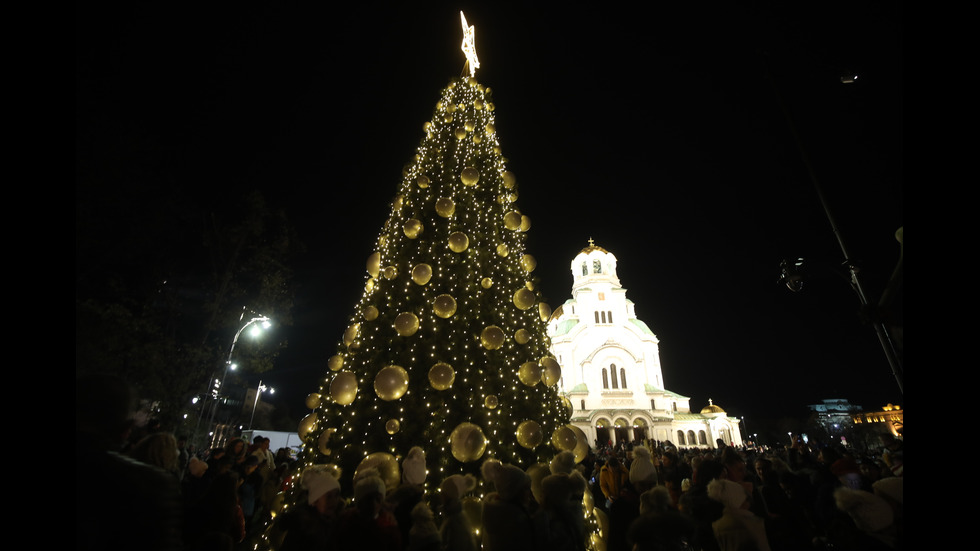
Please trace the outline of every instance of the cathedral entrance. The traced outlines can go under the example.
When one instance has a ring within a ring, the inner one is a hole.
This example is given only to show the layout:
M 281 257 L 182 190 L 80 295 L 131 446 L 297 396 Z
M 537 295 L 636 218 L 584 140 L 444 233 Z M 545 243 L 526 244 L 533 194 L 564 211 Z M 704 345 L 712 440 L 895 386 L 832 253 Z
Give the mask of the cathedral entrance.
M 596 427 L 596 439 L 599 446 L 608 446 L 611 438 L 610 430 L 606 427 Z

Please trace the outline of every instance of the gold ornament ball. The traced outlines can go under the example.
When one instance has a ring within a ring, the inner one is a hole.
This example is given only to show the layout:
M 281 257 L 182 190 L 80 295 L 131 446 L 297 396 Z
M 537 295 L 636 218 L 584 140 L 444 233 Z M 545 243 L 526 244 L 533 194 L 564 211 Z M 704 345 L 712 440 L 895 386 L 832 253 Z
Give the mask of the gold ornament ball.
M 504 171 L 502 175 L 505 188 L 511 189 L 515 186 L 516 182 L 516 176 L 510 171 Z
M 386 426 L 386 431 L 389 435 L 393 435 L 400 431 L 400 421 L 397 419 L 391 419 L 386 422 L 385 428 Z
M 419 319 L 413 312 L 401 312 L 396 318 L 394 322 L 394 327 L 397 333 L 401 336 L 412 336 L 419 330 Z
M 378 277 L 380 270 L 380 259 L 381 257 L 380 252 L 375 252 L 370 255 L 367 261 L 366 267 L 369 274 L 373 277 Z
M 505 339 L 505 335 L 502 329 L 497 326 L 489 326 L 484 328 L 480 337 L 481 343 L 487 350 L 495 350 L 500 348 L 503 346 Z
M 332 428 L 328 428 L 323 431 L 320 435 L 318 439 L 318 449 L 322 454 L 326 455 L 330 455 L 331 451 L 329 447 L 329 443 L 332 436 L 336 429 Z
M 532 420 L 526 420 L 519 424 L 516 433 L 518 443 L 522 446 L 529 449 L 533 449 L 539 445 L 543 439 L 543 432 L 540 424 Z
M 412 271 L 412 280 L 419 285 L 424 285 L 428 283 L 432 276 L 432 268 L 427 264 L 423 263 L 415 266 Z
M 476 168 L 472 167 L 467 167 L 463 169 L 460 175 L 460 179 L 464 185 L 472 186 L 477 184 L 480 178 L 480 173 Z
M 497 396 L 493 395 L 490 395 L 485 398 L 484 404 L 486 408 L 491 409 L 495 409 L 499 404 L 499 400 Z
M 442 362 L 438 362 L 431 367 L 428 374 L 431 387 L 440 391 L 451 388 L 455 378 L 455 373 L 453 369 L 449 364 Z
M 454 252 L 459 253 L 464 251 L 468 248 L 469 242 L 467 235 L 462 232 L 453 232 L 448 238 L 448 244 L 450 249 Z
M 505 244 L 502 243 L 496 247 L 496 252 L 499 256 L 504 257 L 508 256 L 509 252 L 509 247 Z
M 371 277 L 373 278 L 368 278 L 368 279 L 365 284 L 365 290 L 370 293 L 372 291 L 373 291 L 376 286 L 376 282 L 375 278 Z
M 521 328 L 516 331 L 514 337 L 516 342 L 521 345 L 525 344 L 531 340 L 531 334 L 525 329 Z
M 525 283 L 525 287 L 529 290 L 534 291 L 535 289 L 535 285 L 533 281 L 526 281 Z
M 520 262 L 525 271 L 529 273 L 533 271 L 536 267 L 536 260 L 533 256 L 529 254 L 524 254 L 521 258 Z
M 393 455 L 383 452 L 375 452 L 365 457 L 356 468 L 353 479 L 357 480 L 363 471 L 374 468 L 378 471 L 384 483 L 386 488 L 395 488 L 400 484 L 401 478 L 399 465 L 397 460 Z
M 455 137 L 459 140 L 464 140 L 467 134 L 466 130 L 463 128 L 457 128 L 454 132 Z
M 403 231 L 408 238 L 413 239 L 417 238 L 423 231 L 424 227 L 421 221 L 413 218 L 407 221 L 403 227 Z
M 455 314 L 457 309 L 457 304 L 454 298 L 448 294 L 443 294 L 436 297 L 433 303 L 433 310 L 436 315 L 444 319 L 448 318 Z
M 455 204 L 452 199 L 445 197 L 437 199 L 435 206 L 435 210 L 438 215 L 447 218 L 451 217 L 455 211 Z
M 328 366 L 331 371 L 339 371 L 343 366 L 344 360 L 343 356 L 338 354 L 331 357 L 328 361 Z
M 424 189 L 429 187 L 430 181 L 430 179 L 425 175 L 420 175 L 417 180 L 417 183 L 419 187 Z
M 530 308 L 535 304 L 536 298 L 535 294 L 525 287 L 523 287 L 514 293 L 513 300 L 515 306 L 522 310 L 526 310 Z
M 315 428 L 317 420 L 317 416 L 315 412 L 313 412 L 304 417 L 299 424 L 297 433 L 301 439 L 305 439 Z
M 370 305 L 365 307 L 363 312 L 363 316 L 366 321 L 371 321 L 375 320 L 379 315 L 379 311 L 374 305 Z
M 567 396 L 562 396 L 562 405 L 565 409 L 568 415 L 571 416 L 573 412 L 573 406 L 570 400 Z
M 487 136 L 492 136 L 495 132 L 495 125 L 491 123 L 490 123 L 485 126 L 485 132 Z
M 518 371 L 518 377 L 521 383 L 527 386 L 533 386 L 542 380 L 542 368 L 538 362 L 530 361 L 522 364 L 521 365 Z
M 341 405 L 350 405 L 354 400 L 357 393 L 357 381 L 356 377 L 352 372 L 346 371 L 342 371 L 334 378 L 330 385 L 330 397 L 337 403 Z
M 480 458 L 484 454 L 487 444 L 487 440 L 480 426 L 467 422 L 463 422 L 454 429 L 450 436 L 450 446 L 452 454 L 458 461 L 466 463 L 474 461 Z
M 482 139 L 480 135 L 476 134 L 477 135 L 474 135 L 472 139 L 474 144 L 478 144 L 482 142 Z
M 305 404 L 309 409 L 316 409 L 320 405 L 321 397 L 320 393 L 311 393 L 306 397 Z
M 493 283 L 492 279 L 487 277 L 486 277 L 481 280 L 481 285 L 484 289 L 488 289 L 492 287 Z
M 399 365 L 389 365 L 380 370 L 377 374 L 374 381 L 374 388 L 378 397 L 386 401 L 392 401 L 401 398 L 407 391 L 409 384 L 409 379 L 407 371 Z
M 446 113 L 443 118 L 444 123 L 451 123 L 453 120 L 453 115 L 450 113 Z M 454 110 L 454 106 L 450 106 L 453 108 Z
M 401 195 L 397 195 L 399 196 L 396 196 L 393 202 L 393 211 L 397 211 L 401 209 L 404 203 L 404 197 Z
M 520 231 L 525 232 L 529 230 L 531 225 L 530 217 L 523 215 L 521 217 Z
M 467 132 L 472 132 L 475 128 L 475 124 L 472 120 L 468 120 L 464 123 L 464 127 Z
M 552 437 L 552 443 L 557 450 L 561 451 L 571 451 L 575 449 L 578 441 L 575 432 L 567 426 L 562 426 L 555 430 Z
M 516 211 L 511 211 L 504 215 L 504 223 L 505 227 L 509 230 L 517 230 L 520 228 L 521 218 L 521 214 Z
M 484 108 L 484 104 L 483 100 L 478 99 L 474 101 L 474 108 L 477 110 L 481 110 Z
M 538 304 L 539 310 L 539 314 L 541 319 L 546 322 L 550 319 L 552 312 L 551 307 L 546 303 L 542 302 Z
M 590 447 L 587 436 L 585 434 L 581 429 L 573 425 L 566 425 L 576 433 L 577 443 L 573 451 L 575 455 L 576 464 L 579 463 L 587 457 Z
M 355 341 L 359 334 L 359 324 L 355 323 L 348 327 L 344 334 L 344 341 L 345 345 L 349 347 Z
M 561 369 L 559 364 L 555 358 L 551 356 L 546 356 L 541 359 L 540 363 L 543 369 L 541 379 L 545 386 L 552 386 L 558 382 L 561 376 Z
M 384 277 L 389 280 L 391 280 L 397 277 L 397 268 L 394 266 L 389 266 L 384 268 Z

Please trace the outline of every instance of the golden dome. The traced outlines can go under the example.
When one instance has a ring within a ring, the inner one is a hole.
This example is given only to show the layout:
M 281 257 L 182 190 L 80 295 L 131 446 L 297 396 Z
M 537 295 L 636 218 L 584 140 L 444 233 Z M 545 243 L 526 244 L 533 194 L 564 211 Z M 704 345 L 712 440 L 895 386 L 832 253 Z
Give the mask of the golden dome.
M 711 399 L 709 399 L 709 405 L 704 407 L 701 411 L 700 414 L 722 414 L 726 413 L 720 406 L 714 405 Z

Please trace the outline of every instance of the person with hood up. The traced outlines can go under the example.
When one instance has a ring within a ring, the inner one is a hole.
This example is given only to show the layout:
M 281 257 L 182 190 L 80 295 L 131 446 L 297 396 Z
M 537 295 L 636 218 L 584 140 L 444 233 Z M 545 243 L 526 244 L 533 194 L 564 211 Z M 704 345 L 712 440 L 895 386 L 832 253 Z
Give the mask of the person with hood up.
M 502 463 L 495 459 L 487 459 L 481 466 L 481 473 L 485 481 L 492 483 L 495 491 L 485 496 L 483 510 L 483 550 L 488 551 L 537 551 L 543 548 L 544 529 L 539 523 L 532 511 L 531 479 L 525 471 L 516 466 Z
M 708 497 L 724 506 L 722 517 L 712 523 L 713 533 L 721 551 L 771 551 L 766 532 L 765 521 L 749 510 L 748 494 L 742 485 L 731 480 L 719 478 L 711 481 L 707 487 Z

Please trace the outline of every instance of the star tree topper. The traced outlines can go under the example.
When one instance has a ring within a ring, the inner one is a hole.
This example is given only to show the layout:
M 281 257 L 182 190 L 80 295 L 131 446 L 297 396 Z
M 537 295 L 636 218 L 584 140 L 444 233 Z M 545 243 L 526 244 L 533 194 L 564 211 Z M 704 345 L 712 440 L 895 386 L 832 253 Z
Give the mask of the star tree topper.
M 468 26 L 465 16 L 462 11 L 460 12 L 463 31 L 463 41 L 461 47 L 467 59 L 467 63 L 470 69 L 471 78 L 475 76 L 476 69 L 480 67 L 475 47 L 475 26 Z

